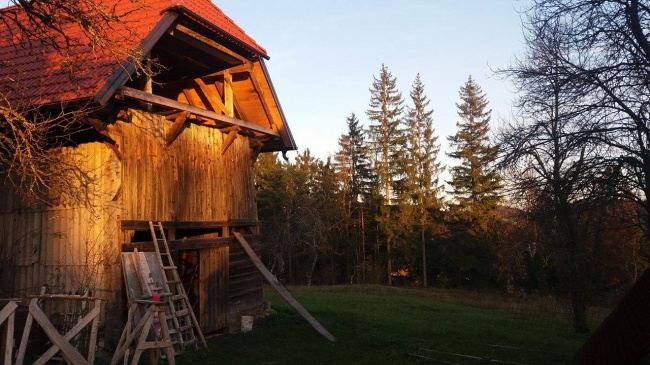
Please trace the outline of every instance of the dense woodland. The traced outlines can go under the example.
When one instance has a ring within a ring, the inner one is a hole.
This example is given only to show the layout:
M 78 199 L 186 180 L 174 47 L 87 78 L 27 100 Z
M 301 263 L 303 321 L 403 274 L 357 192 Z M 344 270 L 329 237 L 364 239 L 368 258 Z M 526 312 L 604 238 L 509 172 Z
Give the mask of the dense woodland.
M 588 1 L 535 0 L 522 17 L 527 50 L 510 65 L 496 72 L 517 85 L 517 107 L 508 121 L 492 122 L 489 98 L 471 76 L 459 89 L 457 132 L 448 137 L 450 166 L 441 166 L 441 150 L 434 124 L 452 122 L 435 120 L 421 77 L 417 76 L 406 98 L 396 86 L 396 78 L 384 64 L 370 86 L 369 104 L 364 109 L 369 123 L 363 126 L 353 112 L 347 119 L 348 130 L 340 136 L 336 153 L 325 161 L 313 157 L 307 149 L 297 154 L 295 162 L 281 161 L 274 155 L 260 156 L 256 169 L 259 215 L 262 227 L 265 262 L 282 281 L 294 284 L 379 283 L 406 285 L 497 289 L 522 296 L 529 293 L 551 294 L 568 299 L 573 312 L 576 331 L 587 331 L 586 308 L 593 299 L 624 292 L 647 267 L 648 194 L 650 190 L 650 82 L 650 44 L 646 35 L 650 25 L 650 7 L 638 1 Z M 449 181 L 441 181 L 445 167 L 449 173 Z

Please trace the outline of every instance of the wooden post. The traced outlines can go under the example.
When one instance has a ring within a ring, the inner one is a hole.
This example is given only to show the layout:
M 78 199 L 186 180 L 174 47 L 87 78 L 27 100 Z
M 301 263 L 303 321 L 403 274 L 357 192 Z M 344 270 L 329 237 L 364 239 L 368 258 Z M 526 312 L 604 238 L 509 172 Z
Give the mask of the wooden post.
M 5 334 L 4 353 L 4 364 L 11 364 L 14 336 L 14 331 L 15 311 L 18 306 L 17 303 L 18 299 L 10 299 L 0 312 L 0 325 L 6 321 L 7 322 Z
M 330 341 L 335 342 L 336 338 L 313 317 L 278 281 L 275 277 L 264 265 L 247 242 L 239 232 L 234 232 L 234 235 L 239 243 L 244 249 L 255 265 L 264 277 L 293 308 L 297 310 L 302 317 L 306 319 L 311 326 Z
M 234 117 L 233 99 L 232 80 L 232 76 L 228 70 L 224 70 L 224 87 L 223 94 L 225 111 L 229 117 Z

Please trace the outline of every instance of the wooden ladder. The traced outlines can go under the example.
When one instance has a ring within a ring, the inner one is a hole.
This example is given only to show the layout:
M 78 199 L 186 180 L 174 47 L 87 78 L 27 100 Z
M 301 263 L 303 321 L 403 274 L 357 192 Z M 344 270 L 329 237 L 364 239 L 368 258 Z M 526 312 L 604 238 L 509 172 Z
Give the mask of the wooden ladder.
M 154 243 L 154 247 L 161 270 L 165 290 L 171 294 L 167 297 L 169 313 L 167 317 L 171 341 L 174 343 L 174 351 L 178 353 L 182 352 L 186 346 L 193 345 L 198 349 L 197 336 L 203 346 L 207 348 L 207 344 L 194 313 L 171 255 L 162 224 L 149 221 L 150 230 Z

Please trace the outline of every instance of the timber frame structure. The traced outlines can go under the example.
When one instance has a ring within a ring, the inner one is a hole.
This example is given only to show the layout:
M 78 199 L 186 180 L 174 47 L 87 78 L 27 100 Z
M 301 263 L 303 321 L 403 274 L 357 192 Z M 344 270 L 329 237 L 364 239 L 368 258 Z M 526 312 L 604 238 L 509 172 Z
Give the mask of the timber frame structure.
M 11 85 L 0 82 L 0 91 L 13 103 L 53 110 L 90 105 L 92 112 L 78 118 L 80 131 L 68 145 L 54 149 L 93 181 L 86 189 L 88 205 L 81 205 L 61 191 L 48 191 L 48 201 L 36 207 L 27 206 L 6 178 L 0 187 L 0 284 L 0 297 L 23 297 L 38 293 L 45 283 L 54 294 L 89 290 L 92 295 L 107 301 L 101 317 L 107 342 L 118 338 L 123 321 L 105 321 L 106 317 L 125 319 L 124 285 L 119 259 L 121 251 L 153 251 L 148 221 L 161 221 L 203 329 L 205 333 L 238 329 L 241 315 L 258 315 L 263 308 L 262 277 L 232 234 L 241 232 L 259 254 L 259 245 L 253 169 L 259 152 L 284 152 L 297 149 L 265 65 L 266 51 L 208 0 L 188 0 L 170 5 L 169 0 L 104 1 L 122 9 L 134 27 L 129 36 L 133 49 L 150 59 L 157 69 L 150 74 L 137 72 L 129 60 L 115 61 L 107 51 L 81 48 L 75 58 L 81 67 L 74 80 L 67 74 L 56 54 L 44 46 L 17 48 L 11 24 L 0 24 L 0 63 L 16 66 L 0 69 L 0 81 L 15 72 L 23 77 Z M 22 82 L 24 86 L 19 96 L 6 91 Z M 15 6 L 0 10 L 16 12 L 20 20 L 20 8 Z

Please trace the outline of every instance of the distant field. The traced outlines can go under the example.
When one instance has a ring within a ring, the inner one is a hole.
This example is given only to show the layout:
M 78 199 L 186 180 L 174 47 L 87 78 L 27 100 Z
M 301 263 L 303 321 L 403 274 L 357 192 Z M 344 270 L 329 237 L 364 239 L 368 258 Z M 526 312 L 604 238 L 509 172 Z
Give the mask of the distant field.
M 253 332 L 220 336 L 209 340 L 209 349 L 183 354 L 176 359 L 178 364 L 327 364 L 413 364 L 417 363 L 444 364 L 568 364 L 588 336 L 575 334 L 562 315 L 557 319 L 540 315 L 539 308 L 551 305 L 550 300 L 540 298 L 513 300 L 497 295 L 470 293 L 472 292 L 409 289 L 379 286 L 336 286 L 332 287 L 290 287 L 289 291 L 338 339 L 337 343 L 331 343 L 317 333 L 269 287 L 264 290 L 277 314 L 256 323 Z M 486 362 L 486 357 L 496 361 Z

